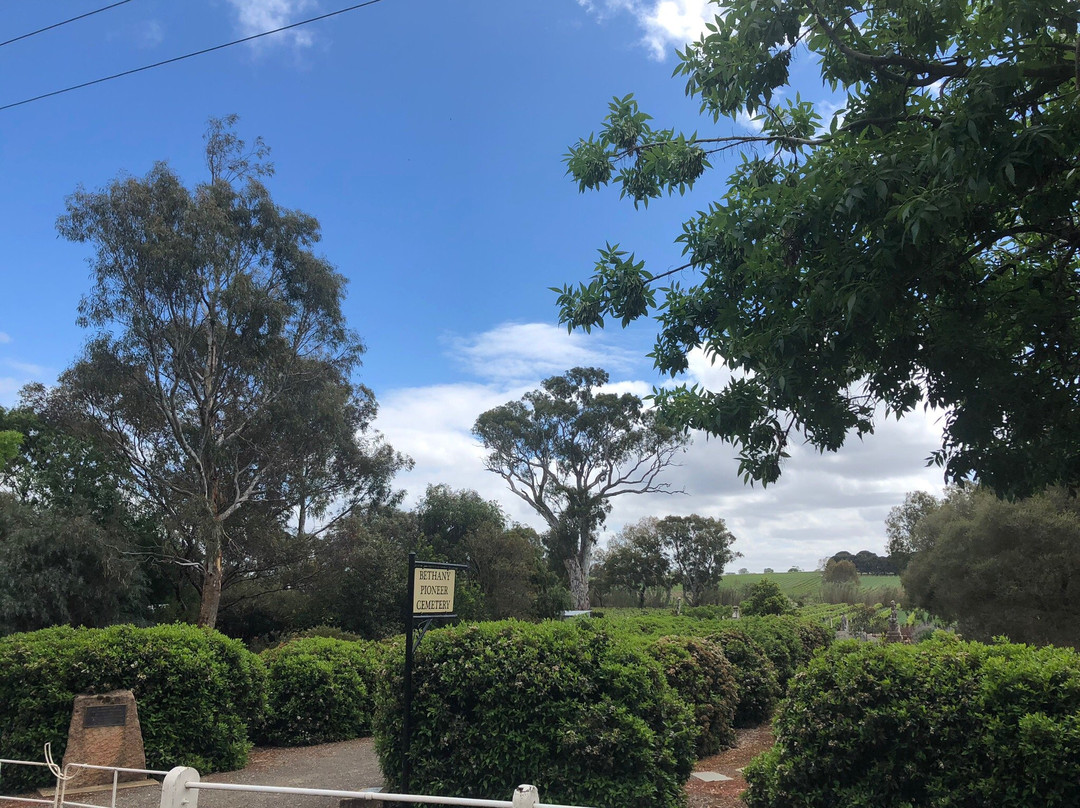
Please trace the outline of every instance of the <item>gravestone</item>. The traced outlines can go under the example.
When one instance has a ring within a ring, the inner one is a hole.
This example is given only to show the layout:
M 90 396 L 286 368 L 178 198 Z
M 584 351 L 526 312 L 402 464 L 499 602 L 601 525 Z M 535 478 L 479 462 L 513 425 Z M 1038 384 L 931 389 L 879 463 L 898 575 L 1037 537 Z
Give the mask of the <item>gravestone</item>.
M 116 690 L 103 695 L 76 695 L 63 764 L 78 763 L 102 766 L 141 769 L 146 769 L 145 753 L 134 694 L 129 690 Z M 76 769 L 77 777 L 72 779 L 72 786 L 78 789 L 97 785 L 112 784 L 113 772 L 88 769 Z M 120 772 L 118 782 L 145 781 L 145 774 Z
M 851 639 L 853 635 L 851 633 L 847 614 L 845 612 L 842 616 L 839 630 L 836 631 L 835 636 L 835 640 L 842 640 Z
M 888 623 L 888 628 L 883 641 L 887 643 L 902 642 L 903 637 L 899 629 L 897 604 L 892 600 L 890 616 Z

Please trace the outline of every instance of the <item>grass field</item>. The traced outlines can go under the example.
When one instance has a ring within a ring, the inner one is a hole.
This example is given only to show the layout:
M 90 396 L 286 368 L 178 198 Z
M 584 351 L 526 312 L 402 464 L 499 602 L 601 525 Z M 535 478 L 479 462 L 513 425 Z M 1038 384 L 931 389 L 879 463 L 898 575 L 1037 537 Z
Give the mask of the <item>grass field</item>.
M 858 588 L 847 586 L 822 590 L 821 571 L 806 572 L 737 574 L 729 572 L 724 574 L 719 586 L 719 603 L 731 605 L 747 597 L 750 589 L 765 577 L 778 584 L 784 594 L 799 604 L 844 601 L 850 603 L 864 603 L 870 605 L 888 602 L 893 599 L 903 603 L 902 584 L 899 576 L 880 576 L 862 575 Z M 604 595 L 603 606 L 608 608 L 637 607 L 637 594 L 621 590 L 615 590 Z M 663 600 L 664 593 L 657 590 L 651 590 L 645 605 L 656 608 L 668 608 L 682 595 L 681 587 L 676 586 L 667 594 L 668 600 Z M 715 596 L 711 595 L 705 602 L 713 604 Z
M 778 584 L 783 592 L 793 599 L 815 599 L 820 595 L 821 581 L 821 573 L 816 571 L 760 574 L 756 573 L 741 574 L 725 573 L 719 586 L 721 590 L 729 589 L 744 590 L 752 586 L 765 577 Z M 878 576 L 862 575 L 860 579 L 859 594 L 868 594 L 874 591 L 901 588 L 900 576 Z

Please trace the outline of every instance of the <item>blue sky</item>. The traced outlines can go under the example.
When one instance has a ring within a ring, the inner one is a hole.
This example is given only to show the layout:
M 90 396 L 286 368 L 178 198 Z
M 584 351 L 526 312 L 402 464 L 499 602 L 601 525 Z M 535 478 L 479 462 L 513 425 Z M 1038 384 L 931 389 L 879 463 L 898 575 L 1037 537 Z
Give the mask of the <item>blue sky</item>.
M 375 5 L 272 37 L 0 112 L 0 161 L 5 190 L 0 199 L 0 405 L 14 405 L 18 388 L 32 379 L 49 383 L 75 358 L 86 335 L 75 324 L 75 307 L 90 285 L 86 248 L 57 239 L 54 223 L 75 187 L 99 188 L 121 173 L 144 175 L 156 160 L 165 160 L 191 184 L 205 179 L 201 139 L 208 117 L 238 113 L 241 137 L 266 139 L 278 172 L 268 183 L 277 203 L 315 215 L 324 226 L 320 251 L 350 279 L 346 314 L 369 348 L 360 378 L 382 402 L 378 426 L 395 446 L 415 457 L 416 469 L 399 480 L 414 499 L 430 481 L 473 488 L 502 504 L 515 519 L 540 525 L 483 465 L 468 429 L 480 412 L 530 390 L 545 376 L 582 363 L 607 367 L 618 387 L 646 393 L 659 381 L 644 356 L 652 341 L 649 324 L 586 337 L 557 328 L 552 286 L 585 279 L 603 242 L 620 242 L 660 270 L 682 263 L 674 240 L 682 221 L 720 194 L 727 171 L 711 171 L 692 193 L 636 210 L 613 190 L 582 195 L 565 175 L 562 156 L 572 142 L 598 128 L 610 97 L 632 92 L 659 123 L 724 135 L 740 130 L 739 123 L 705 121 L 672 74 L 675 48 L 697 35 L 712 7 L 702 0 L 458 0 L 383 0 Z M 670 479 L 688 494 L 675 497 L 623 497 L 608 523 L 611 530 L 645 515 L 696 512 L 726 518 L 745 557 L 737 566 L 809 567 L 837 550 L 882 549 L 884 515 L 908 490 L 940 488 L 940 473 L 922 467 L 940 432 L 932 416 L 886 425 L 877 435 L 830 458 L 798 449 L 778 487 L 750 489 L 737 480 L 731 447 L 699 438 Z M 344 7 L 349 0 L 136 0 L 36 37 L 0 47 L 0 106 Z M 48 3 L 6 3 L 0 11 L 0 41 L 106 5 L 108 0 L 54 0 Z M 828 94 L 808 65 L 798 84 L 803 97 L 828 104 Z M 723 373 L 695 358 L 689 380 L 722 383 Z

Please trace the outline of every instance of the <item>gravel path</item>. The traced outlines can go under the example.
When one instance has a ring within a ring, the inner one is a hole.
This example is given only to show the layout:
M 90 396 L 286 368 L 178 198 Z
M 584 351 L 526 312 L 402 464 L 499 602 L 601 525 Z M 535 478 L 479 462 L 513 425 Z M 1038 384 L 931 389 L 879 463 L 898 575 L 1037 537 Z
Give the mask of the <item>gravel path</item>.
M 212 782 L 284 786 L 356 791 L 383 784 L 371 738 L 366 738 L 336 743 L 296 748 L 254 748 L 246 768 L 237 771 L 203 776 L 202 780 Z M 277 806 L 296 806 L 300 808 L 338 808 L 339 798 L 292 796 L 235 792 L 199 791 L 198 808 L 273 808 Z M 118 791 L 116 808 L 159 808 L 161 788 L 149 786 Z M 66 799 L 89 804 L 105 806 L 110 805 L 111 793 L 72 795 Z M 0 808 L 19 805 L 15 802 L 1 801 Z
M 250 755 L 248 766 L 241 770 L 204 776 L 203 781 L 358 791 L 383 783 L 371 737 L 342 742 L 315 746 L 286 748 L 255 748 Z M 744 808 L 738 795 L 747 786 L 738 769 L 759 753 L 772 746 L 773 738 L 769 724 L 757 728 L 739 730 L 735 747 L 697 763 L 694 770 L 723 773 L 734 779 L 722 782 L 704 782 L 693 777 L 687 784 L 689 808 Z M 199 808 L 275 808 L 282 806 L 301 808 L 339 808 L 339 798 L 291 796 L 237 792 L 199 791 Z M 158 808 L 160 803 L 160 787 L 150 787 L 122 790 L 118 793 L 116 808 Z M 111 794 L 70 795 L 67 799 L 93 805 L 109 806 Z M 8 808 L 19 804 L 0 799 L 0 808 Z

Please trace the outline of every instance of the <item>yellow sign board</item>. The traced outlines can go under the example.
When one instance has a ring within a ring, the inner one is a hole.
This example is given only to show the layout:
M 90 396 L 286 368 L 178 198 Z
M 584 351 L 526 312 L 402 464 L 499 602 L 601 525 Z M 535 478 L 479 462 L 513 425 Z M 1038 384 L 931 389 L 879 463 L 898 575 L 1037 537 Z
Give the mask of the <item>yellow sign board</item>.
M 419 614 L 452 613 L 454 609 L 454 599 L 456 570 L 416 567 L 414 571 L 414 579 L 412 613 Z

